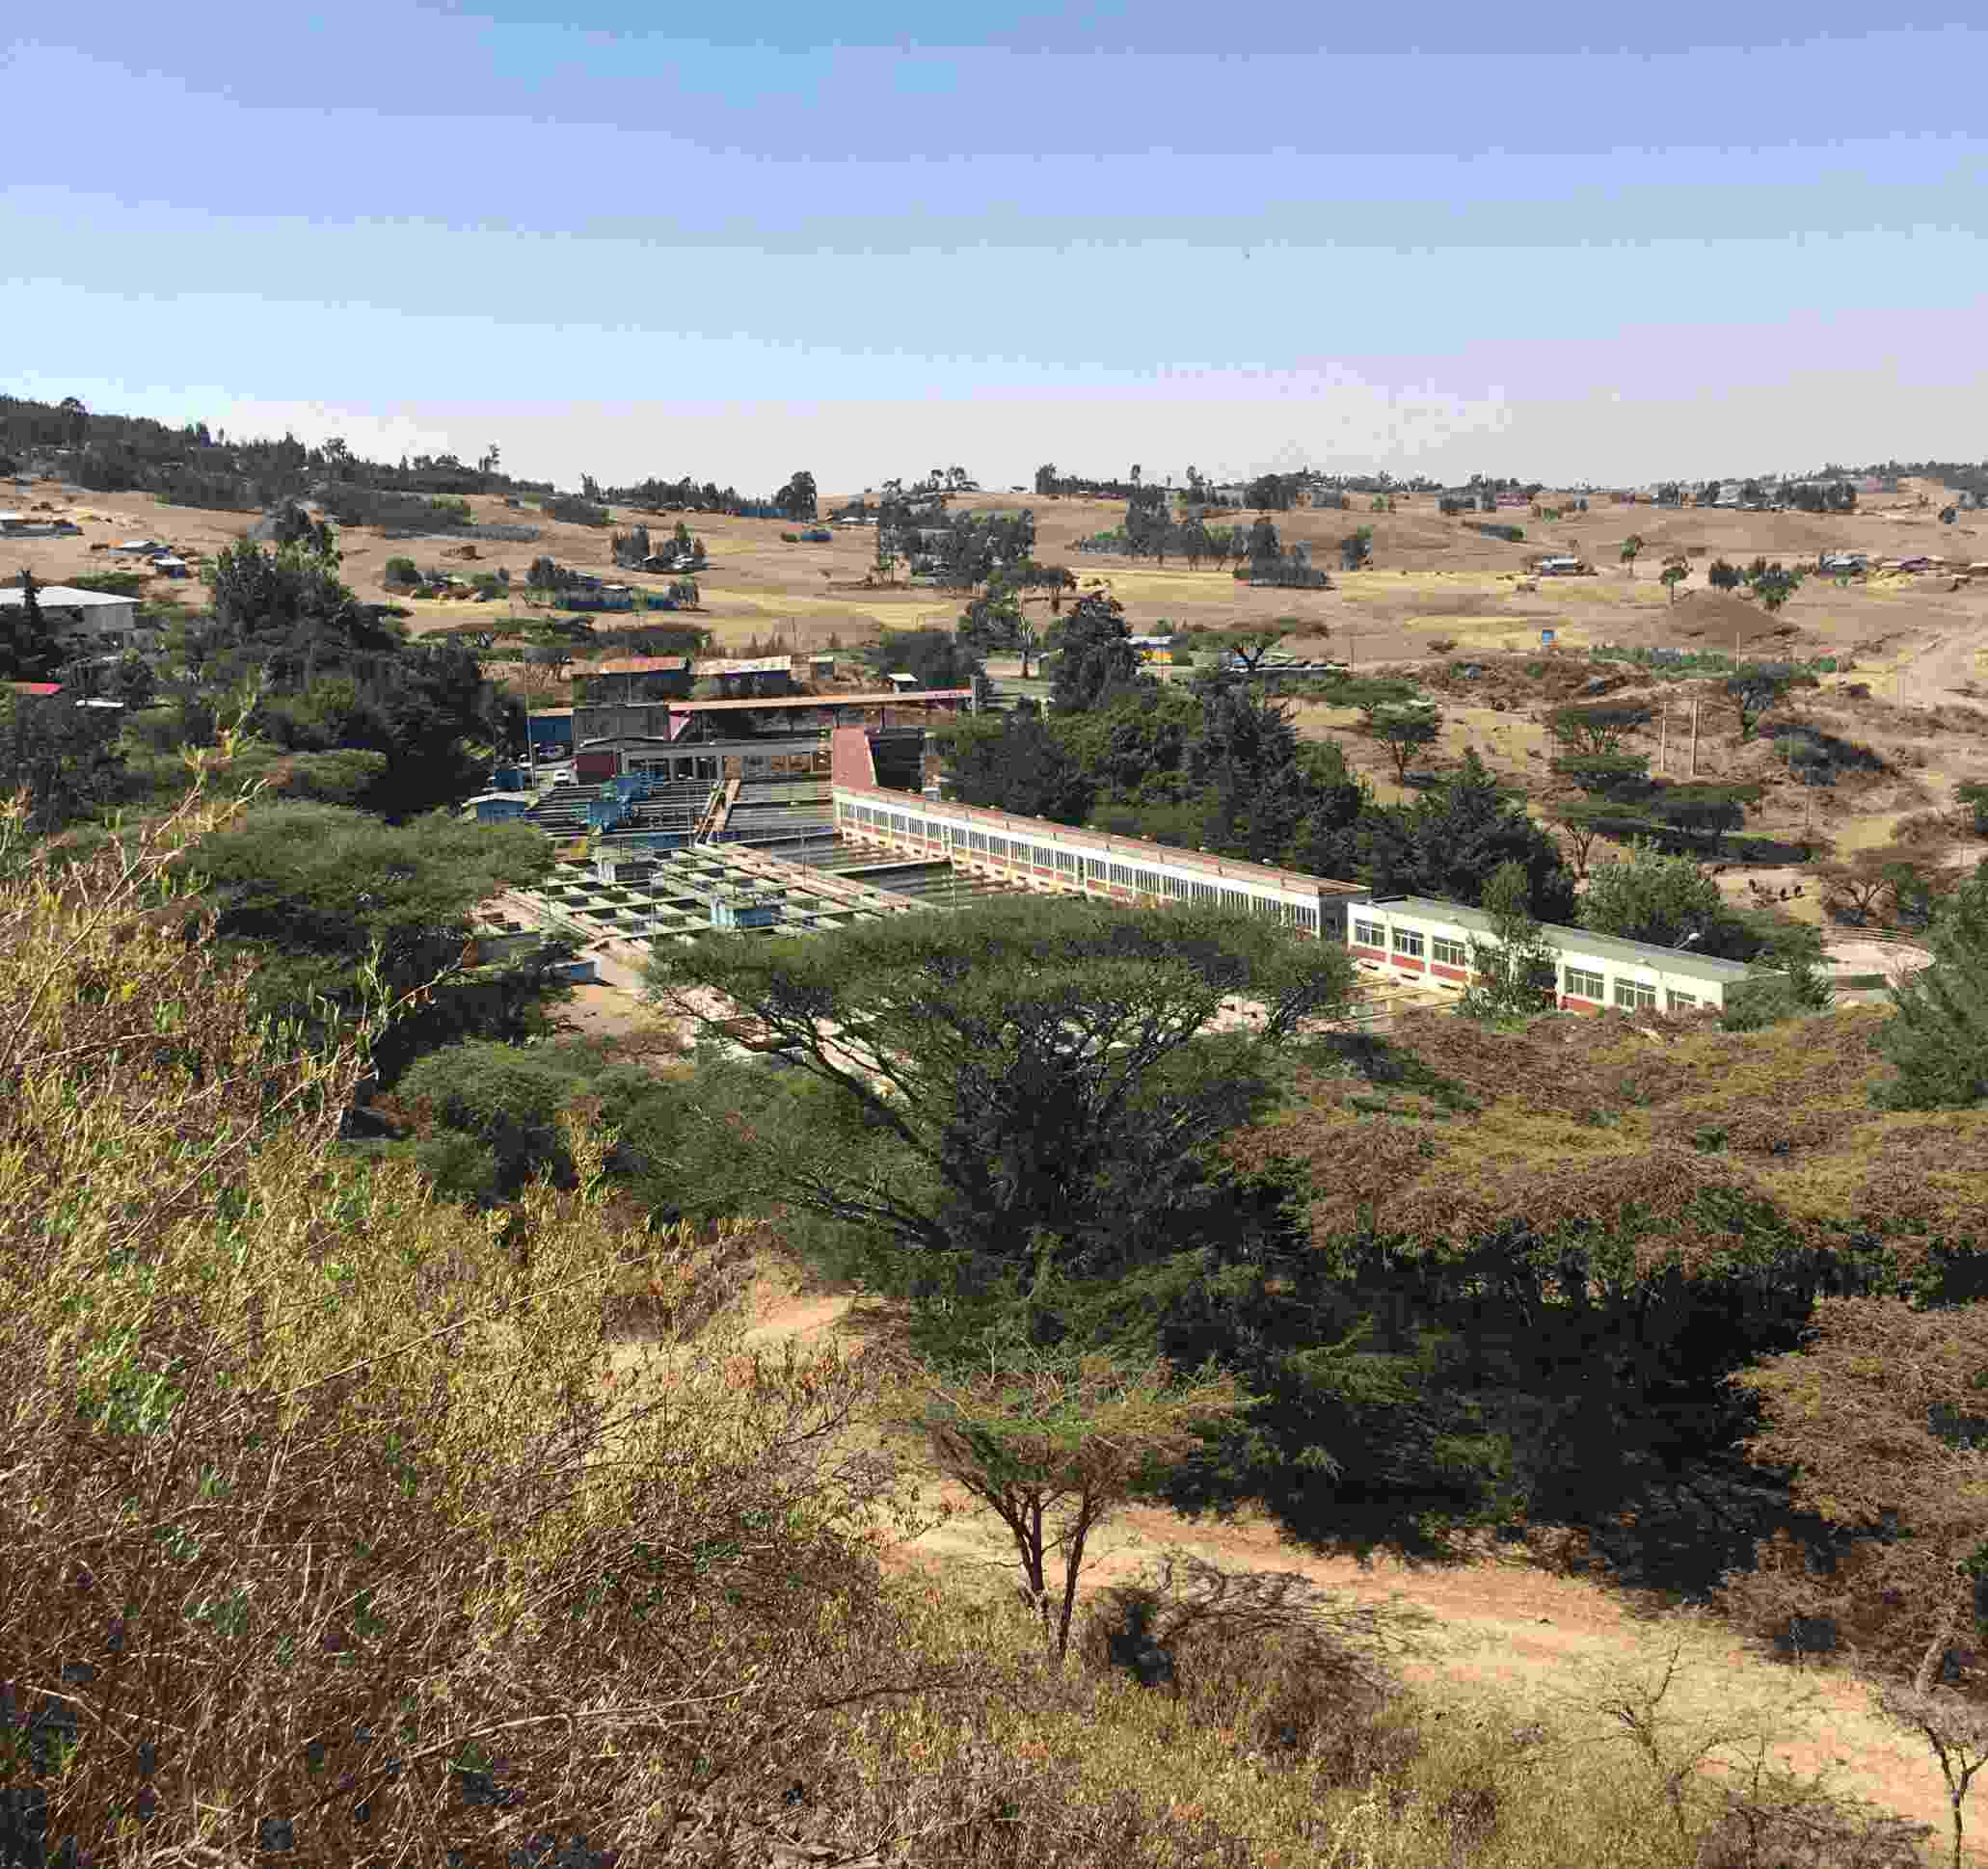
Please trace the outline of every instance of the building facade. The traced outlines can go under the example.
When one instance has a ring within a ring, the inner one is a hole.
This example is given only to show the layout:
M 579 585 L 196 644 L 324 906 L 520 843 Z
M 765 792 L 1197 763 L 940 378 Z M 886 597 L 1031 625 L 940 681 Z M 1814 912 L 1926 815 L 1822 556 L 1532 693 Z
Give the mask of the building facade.
M 64 646 L 81 654 L 119 654 L 132 651 L 149 656 L 158 654 L 163 635 L 156 625 L 140 623 L 138 601 L 135 598 L 58 585 L 38 586 L 37 604 Z M 0 589 L 0 608 L 22 608 L 26 599 L 18 586 Z
M 1563 1010 L 1684 1011 L 1724 1008 L 1727 990 L 1749 974 L 1746 964 L 1548 924 L 1542 931 L 1556 950 L 1556 1004 Z M 1383 966 L 1398 975 L 1463 989 L 1470 977 L 1470 943 L 1491 938 L 1491 917 L 1479 909 L 1429 897 L 1368 898 L 1349 919 L 1348 946 L 1355 958 Z
M 1176 901 L 1233 908 L 1275 917 L 1303 935 L 1344 942 L 1350 904 L 1365 902 L 1371 893 L 1362 887 L 1016 815 L 933 800 L 877 786 L 867 735 L 859 728 L 844 728 L 833 734 L 832 786 L 836 829 L 844 837 L 918 856 L 949 860 L 961 868 L 1056 892 L 1148 905 Z

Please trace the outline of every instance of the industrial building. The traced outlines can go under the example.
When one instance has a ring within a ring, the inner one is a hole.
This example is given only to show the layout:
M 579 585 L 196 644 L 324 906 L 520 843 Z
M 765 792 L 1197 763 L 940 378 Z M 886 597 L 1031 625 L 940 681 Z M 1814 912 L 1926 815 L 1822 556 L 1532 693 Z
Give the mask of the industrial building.
M 557 786 L 524 807 L 516 791 L 497 790 L 470 802 L 480 817 L 524 817 L 565 841 L 592 838 L 587 855 L 572 841 L 555 879 L 532 894 L 546 923 L 584 937 L 640 944 L 712 930 L 805 933 L 914 909 L 960 907 L 992 894 L 1055 893 L 1130 904 L 1200 903 L 1273 917 L 1301 935 L 1343 943 L 1366 978 L 1367 1006 L 1448 1003 L 1469 982 L 1471 944 L 1494 938 L 1485 911 L 1430 897 L 1377 897 L 1364 886 L 950 802 L 877 783 L 876 736 L 859 726 L 840 726 L 827 736 L 743 743 L 735 767 L 719 742 L 668 756 L 700 764 L 679 778 L 626 773 L 607 784 Z M 1563 1010 L 1651 1012 L 1724 1008 L 1728 990 L 1749 974 L 1745 964 L 1548 924 L 1543 932 L 1555 950 L 1555 1001 Z

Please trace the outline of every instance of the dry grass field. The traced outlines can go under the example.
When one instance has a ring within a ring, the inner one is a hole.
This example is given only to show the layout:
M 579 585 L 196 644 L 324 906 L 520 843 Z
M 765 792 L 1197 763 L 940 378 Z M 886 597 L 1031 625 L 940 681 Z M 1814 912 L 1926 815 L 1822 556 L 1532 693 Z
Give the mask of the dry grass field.
M 1659 509 L 1598 503 L 1560 521 L 1535 521 L 1521 509 L 1503 516 L 1526 531 L 1519 545 L 1488 538 L 1425 496 L 1398 496 L 1395 513 L 1302 510 L 1275 517 L 1280 533 L 1332 565 L 1339 537 L 1356 525 L 1372 526 L 1374 565 L 1317 592 L 1251 589 L 1223 570 L 1076 551 L 1076 542 L 1116 524 L 1123 506 L 1108 500 L 970 494 L 958 511 L 1034 510 L 1040 559 L 1107 582 L 1137 628 L 1292 619 L 1300 628 L 1292 646 L 1375 670 L 1432 673 L 1453 658 L 1483 662 L 1483 690 L 1445 689 L 1438 766 L 1473 747 L 1500 776 L 1539 796 L 1551 750 L 1540 719 L 1559 684 L 1525 674 L 1605 643 L 1775 656 L 1848 656 L 1855 664 L 1805 697 L 1795 716 L 1874 749 L 1894 770 L 1885 780 L 1814 790 L 1778 780 L 1771 751 L 1739 740 L 1735 720 L 1701 683 L 1646 684 L 1624 694 L 1672 698 L 1664 770 L 1683 777 L 1692 693 L 1701 693 L 1698 773 L 1769 782 L 1751 834 L 1799 837 L 1806 823 L 1844 851 L 1887 841 L 1903 819 L 1950 807 L 1953 786 L 1988 774 L 1988 580 L 1890 576 L 1845 586 L 1812 577 L 1777 616 L 1705 585 L 1712 559 L 1811 562 L 1824 549 L 1857 549 L 1877 559 L 1920 552 L 1988 559 L 1988 528 L 1937 523 L 1945 490 L 1907 481 L 1899 495 L 1845 517 Z M 869 640 L 879 627 L 950 627 L 961 601 L 930 588 L 866 588 L 874 534 L 851 527 L 824 545 L 783 543 L 783 521 L 685 515 L 709 550 L 700 615 L 723 651 L 773 637 L 802 653 Z M 23 509 L 41 502 L 80 522 L 81 538 L 0 543 L 0 578 L 27 568 L 46 581 L 125 564 L 96 547 L 134 536 L 159 537 L 189 554 L 211 554 L 249 529 L 257 516 L 169 507 L 146 495 L 96 496 L 42 482 L 12 497 Z M 341 528 L 344 576 L 367 600 L 386 600 L 385 564 L 396 554 L 460 572 L 504 568 L 518 585 L 535 555 L 659 590 L 670 578 L 614 572 L 608 530 L 568 524 L 482 496 L 470 501 L 477 521 L 539 525 L 536 543 L 475 542 L 475 561 L 450 557 L 454 539 L 390 540 L 368 528 Z M 1301 731 L 1336 739 L 1384 799 L 1407 797 L 1351 712 L 1299 703 Z M 1552 549 L 1583 555 L 1600 574 L 1524 585 L 1527 559 Z M 462 601 L 412 601 L 416 632 L 509 607 Z M 1675 603 L 1657 578 L 1665 557 L 1685 552 L 1693 574 Z M 165 603 L 198 604 L 200 583 L 155 579 L 147 594 Z M 1634 572 L 1619 564 L 1620 544 L 1633 531 L 1646 542 Z M 1777 868 L 1755 876 L 1777 889 L 1796 874 Z M 616 508 L 617 526 L 646 517 Z

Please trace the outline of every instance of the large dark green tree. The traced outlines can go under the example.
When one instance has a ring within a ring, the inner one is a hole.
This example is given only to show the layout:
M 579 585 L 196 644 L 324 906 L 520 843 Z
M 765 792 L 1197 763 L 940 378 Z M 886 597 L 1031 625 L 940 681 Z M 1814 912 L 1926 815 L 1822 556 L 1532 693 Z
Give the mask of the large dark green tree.
M 1234 1227 L 1210 1150 L 1268 1103 L 1278 1064 L 1305 1023 L 1346 1004 L 1352 966 L 1338 946 L 1300 940 L 1268 919 L 1184 907 L 1139 911 L 1087 900 L 1006 899 L 981 903 L 950 916 L 913 915 L 810 938 L 747 942 L 719 936 L 659 949 L 649 967 L 650 995 L 708 1038 L 727 1037 L 727 1003 L 785 1050 L 788 1073 L 748 1075 L 727 1099 L 711 1101 L 705 1160 L 732 1179 L 737 1198 L 778 1202 L 836 1227 L 845 1249 L 875 1287 L 927 1300 L 1019 1303 L 1036 1334 L 1057 1335 L 1072 1288 L 1106 1295 L 1118 1276 L 1222 1238 Z M 1224 1001 L 1254 1001 L 1265 1016 L 1246 1029 L 1208 1031 Z
M 1473 749 L 1466 754 L 1463 767 L 1410 806 L 1378 807 L 1367 815 L 1361 848 L 1373 887 L 1381 894 L 1422 894 L 1477 905 L 1489 881 L 1503 863 L 1517 862 L 1527 873 L 1530 910 L 1542 921 L 1563 924 L 1572 921 L 1575 904 L 1573 878 L 1556 842 L 1492 777 Z
M 911 673 L 919 689 L 954 689 L 969 687 L 982 672 L 982 664 L 970 646 L 953 632 L 939 629 L 884 630 L 877 644 L 864 653 L 880 673 Z
M 1057 639 L 1059 653 L 1054 677 L 1053 701 L 1058 711 L 1077 711 L 1094 708 L 1110 690 L 1136 680 L 1140 669 L 1122 604 L 1105 591 L 1091 591 L 1082 596 L 1060 625 Z
M 1038 716 L 1008 714 L 964 720 L 950 734 L 948 765 L 957 799 L 964 804 L 1075 825 L 1086 822 L 1096 789 L 1076 759 Z
M 37 696 L 0 691 L 0 796 L 27 793 L 30 829 L 42 834 L 57 831 L 87 814 L 116 804 L 124 794 L 124 756 L 119 744 L 121 717 L 115 710 L 84 707 L 67 695 Z
M 818 496 L 815 477 L 809 470 L 799 470 L 793 474 L 774 498 L 774 503 L 783 517 L 793 521 L 812 521 L 818 517 Z
M 1201 686 L 1203 723 L 1192 750 L 1190 776 L 1205 798 L 1204 843 L 1209 851 L 1261 863 L 1276 863 L 1299 837 L 1317 805 L 1310 771 L 1301 760 L 1301 743 L 1284 708 L 1239 680 L 1218 680 Z
M 1959 888 L 1925 938 L 1935 957 L 1933 964 L 1905 976 L 1891 989 L 1894 1013 L 1886 1034 L 1886 1051 L 1895 1074 L 1881 1092 L 1882 1100 L 1896 1108 L 1976 1108 L 1988 1099 L 1988 867 L 1982 867 Z

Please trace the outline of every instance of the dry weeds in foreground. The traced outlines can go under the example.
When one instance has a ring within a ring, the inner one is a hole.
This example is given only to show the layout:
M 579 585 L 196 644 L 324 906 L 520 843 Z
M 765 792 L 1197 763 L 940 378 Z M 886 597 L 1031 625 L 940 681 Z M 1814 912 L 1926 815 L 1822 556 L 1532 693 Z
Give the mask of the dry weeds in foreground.
M 31 864 L 0 889 L 0 1856 L 109 1864 L 766 1862 L 776 1830 L 819 1862 L 1478 1865 L 1478 1869 L 1904 1861 L 1885 1827 L 1811 1845 L 1801 1827 L 1837 1824 L 1813 1796 L 1760 1778 L 1735 1829 L 1728 1787 L 1670 1769 L 1695 1746 L 1634 1683 L 1620 1690 L 1642 1722 L 1624 1743 L 1515 1718 L 1472 1728 L 1394 1690 L 1377 1661 L 1354 1668 L 1326 1610 L 1297 1602 L 1223 1618 L 1197 1579 L 1154 1581 L 1148 1608 L 1171 1641 L 1169 1687 L 1148 1691 L 1116 1667 L 1104 1622 L 1059 1668 L 1018 1604 L 880 1571 L 877 1548 L 903 1499 L 883 1472 L 816 1456 L 865 1397 L 866 1372 L 834 1352 L 768 1360 L 704 1317 L 735 1274 L 725 1243 L 614 1227 L 592 1174 L 572 1197 L 541 1188 L 491 1221 L 431 1201 L 412 1172 L 343 1161 L 333 1146 L 365 1034 L 322 1058 L 249 1020 L 246 975 L 148 910 L 190 841 L 223 814 L 199 786 L 178 814 L 55 885 Z M 652 1290 L 650 1370 L 610 1382 L 606 1320 L 637 1270 Z M 577 1160 L 598 1170 L 600 1140 L 575 1136 Z M 1778 1835 L 1749 1854 L 1745 1825 Z

